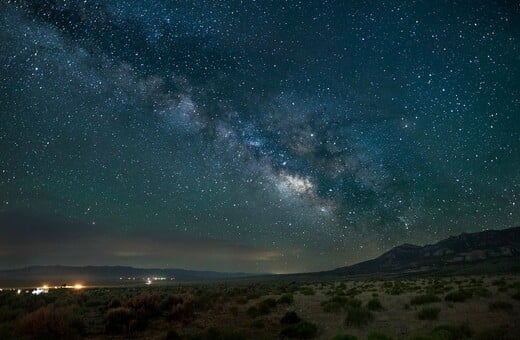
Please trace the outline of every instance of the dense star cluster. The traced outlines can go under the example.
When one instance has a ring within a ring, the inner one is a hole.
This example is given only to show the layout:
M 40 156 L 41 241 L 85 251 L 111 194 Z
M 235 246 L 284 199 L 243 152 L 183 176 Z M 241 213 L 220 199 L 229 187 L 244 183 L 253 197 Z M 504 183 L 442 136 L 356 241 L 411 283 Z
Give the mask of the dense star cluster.
M 123 264 L 148 267 L 174 267 L 255 272 L 285 272 L 323 270 L 367 259 L 401 243 L 430 243 L 453 234 L 518 225 L 520 212 L 520 6 L 508 1 L 435 2 L 423 1 L 287 1 L 49 0 L 3 1 L 0 7 L 0 266 L 11 267 L 29 264 Z

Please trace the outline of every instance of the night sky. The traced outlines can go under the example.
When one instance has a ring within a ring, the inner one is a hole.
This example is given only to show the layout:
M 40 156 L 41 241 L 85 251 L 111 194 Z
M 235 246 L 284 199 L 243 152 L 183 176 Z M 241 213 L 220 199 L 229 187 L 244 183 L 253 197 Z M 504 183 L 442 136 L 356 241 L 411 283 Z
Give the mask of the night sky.
M 455 234 L 520 225 L 520 6 L 514 1 L 173 1 L 161 0 L 3 1 L 0 8 L 0 268 L 37 264 L 118 265 L 279 273 L 330 269 L 371 258 L 401 243 L 429 244 Z

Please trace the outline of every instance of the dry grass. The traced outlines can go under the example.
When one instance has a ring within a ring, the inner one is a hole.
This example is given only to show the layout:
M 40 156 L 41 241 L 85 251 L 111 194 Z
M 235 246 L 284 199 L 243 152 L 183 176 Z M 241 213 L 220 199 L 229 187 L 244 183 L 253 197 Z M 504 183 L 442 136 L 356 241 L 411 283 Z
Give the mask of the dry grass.
M 153 339 L 198 338 L 268 339 L 284 337 L 331 339 L 337 336 L 341 339 L 382 339 L 443 338 L 468 334 L 476 338 L 520 338 L 520 326 L 518 322 L 519 300 L 511 299 L 520 289 L 520 278 L 513 276 L 493 277 L 414 278 L 395 280 L 343 280 L 336 282 L 255 282 L 134 288 L 90 289 L 81 292 L 57 291 L 41 297 L 0 295 L 0 338 L 15 339 L 25 337 L 54 338 L 52 339 L 82 337 L 98 339 L 107 337 L 120 338 L 149 338 Z

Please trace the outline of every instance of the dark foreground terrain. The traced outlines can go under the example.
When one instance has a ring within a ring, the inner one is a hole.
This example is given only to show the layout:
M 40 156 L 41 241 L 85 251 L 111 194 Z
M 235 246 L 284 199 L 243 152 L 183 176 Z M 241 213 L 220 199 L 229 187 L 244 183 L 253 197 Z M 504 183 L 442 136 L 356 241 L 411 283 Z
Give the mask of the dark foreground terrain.
M 264 339 L 287 338 L 357 339 L 520 339 L 520 275 L 493 275 L 489 276 L 465 276 L 410 278 L 377 280 L 373 279 L 317 281 L 307 282 L 275 281 L 241 281 L 222 283 L 192 284 L 178 284 L 170 286 L 150 286 L 119 288 L 53 289 L 39 295 L 11 290 L 0 292 L 0 339 L 17 339 L 32 338 L 47 339 L 100 338 L 195 339 Z

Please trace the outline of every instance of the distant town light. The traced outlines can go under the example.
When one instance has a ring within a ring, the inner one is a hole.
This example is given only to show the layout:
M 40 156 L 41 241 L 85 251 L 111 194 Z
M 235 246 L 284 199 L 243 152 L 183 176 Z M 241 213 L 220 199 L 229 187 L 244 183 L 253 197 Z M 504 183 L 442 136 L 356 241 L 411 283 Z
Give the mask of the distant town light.
M 44 287 L 39 287 L 35 289 L 31 292 L 34 295 L 38 295 L 48 293 L 48 291 L 49 291 L 47 286 L 42 286 Z
M 84 288 L 84 287 L 83 285 L 78 283 L 79 284 L 76 284 L 72 287 L 75 289 L 79 290 Z

